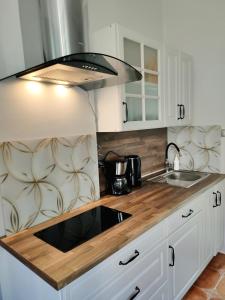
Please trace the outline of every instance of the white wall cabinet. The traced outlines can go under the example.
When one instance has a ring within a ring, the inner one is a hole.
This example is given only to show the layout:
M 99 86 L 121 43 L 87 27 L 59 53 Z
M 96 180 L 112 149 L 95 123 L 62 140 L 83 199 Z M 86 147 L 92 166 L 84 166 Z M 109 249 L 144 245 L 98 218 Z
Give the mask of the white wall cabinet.
M 125 61 L 134 67 L 142 73 L 143 80 L 123 85 L 101 89 L 95 91 L 95 102 L 97 114 L 98 132 L 107 132 L 131 130 L 164 127 L 164 107 L 162 93 L 162 69 L 161 56 L 162 58 L 161 44 L 151 40 L 139 34 L 122 27 L 117 24 L 113 24 L 103 28 L 92 34 L 89 48 L 90 51 L 104 53 L 118 58 Z
M 166 126 L 177 126 L 190 125 L 191 123 L 192 94 L 192 66 L 193 64 L 191 56 L 183 52 L 176 50 L 168 48 L 164 50 L 164 64 L 165 72 L 164 70 L 165 77 L 164 81 L 165 112 Z

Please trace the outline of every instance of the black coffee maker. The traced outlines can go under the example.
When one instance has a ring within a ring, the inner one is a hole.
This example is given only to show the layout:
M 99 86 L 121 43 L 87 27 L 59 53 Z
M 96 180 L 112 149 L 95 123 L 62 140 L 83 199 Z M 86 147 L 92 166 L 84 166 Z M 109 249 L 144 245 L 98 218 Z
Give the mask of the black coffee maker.
M 127 163 L 126 178 L 127 178 L 128 184 L 130 187 L 134 187 L 141 186 L 142 182 L 141 173 L 141 158 L 137 155 L 130 155 L 124 157 L 127 159 Z
M 112 151 L 109 151 L 105 156 L 103 161 L 105 173 L 107 188 L 107 192 L 113 195 L 120 195 L 127 194 L 131 192 L 131 188 L 129 184 L 126 176 L 127 166 L 128 161 L 127 158 L 123 157 Z M 109 160 L 107 158 L 109 154 L 113 154 L 114 158 L 113 159 Z

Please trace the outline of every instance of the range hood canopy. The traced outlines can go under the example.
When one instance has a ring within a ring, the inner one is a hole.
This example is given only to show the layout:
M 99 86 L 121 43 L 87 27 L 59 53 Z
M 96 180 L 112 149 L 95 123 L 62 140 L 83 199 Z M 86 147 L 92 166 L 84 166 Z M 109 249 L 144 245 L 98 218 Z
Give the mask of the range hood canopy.
M 0 80 L 13 76 L 24 79 L 59 84 L 72 85 L 76 85 L 86 90 L 90 90 L 139 80 L 143 77 L 137 70 L 128 64 L 118 59 L 108 55 L 97 53 L 85 53 L 84 48 L 84 39 L 88 45 L 88 38 L 84 36 L 83 26 L 88 19 L 82 16 L 85 11 L 82 0 L 18 0 L 18 23 L 20 27 L 18 33 L 21 37 L 24 61 L 21 65 L 26 65 L 21 69 L 10 70 L 10 74 L 6 73 Z
M 87 91 L 121 84 L 134 81 L 141 80 L 142 76 L 137 70 L 128 64 L 114 57 L 98 53 L 78 53 L 58 58 L 16 74 L 16 77 L 28 80 L 32 80 L 57 84 L 61 84 L 71 86 L 78 86 Z

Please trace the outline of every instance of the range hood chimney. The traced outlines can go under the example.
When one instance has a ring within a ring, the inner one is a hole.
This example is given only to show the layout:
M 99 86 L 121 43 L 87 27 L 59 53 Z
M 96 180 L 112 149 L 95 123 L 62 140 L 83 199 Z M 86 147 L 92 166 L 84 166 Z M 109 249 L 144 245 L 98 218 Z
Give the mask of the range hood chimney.
M 18 0 L 21 29 L 22 34 L 23 48 L 26 69 L 11 75 L 22 79 L 68 85 L 73 86 L 77 85 L 85 90 L 91 90 L 139 80 L 143 77 L 137 70 L 128 64 L 114 57 L 108 55 L 97 53 L 84 53 L 83 38 L 83 24 L 81 4 L 82 0 Z

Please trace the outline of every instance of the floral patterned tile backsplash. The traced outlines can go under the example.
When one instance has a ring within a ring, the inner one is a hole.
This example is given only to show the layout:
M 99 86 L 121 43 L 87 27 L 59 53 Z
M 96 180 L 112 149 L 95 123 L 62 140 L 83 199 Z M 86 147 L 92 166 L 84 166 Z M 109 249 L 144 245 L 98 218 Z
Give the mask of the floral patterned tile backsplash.
M 91 201 L 96 201 L 99 197 L 99 189 L 97 160 L 96 135 L 86 135 L 82 136 L 55 138 L 49 138 L 40 140 L 11 142 L 5 142 L 0 144 L 0 173 L 1 195 L 1 201 L 4 219 L 5 234 L 8 235 L 22 230 L 64 213 L 76 207 L 79 207 Z
M 174 127 L 168 128 L 168 142 L 173 142 L 178 145 L 181 151 L 180 164 L 180 169 L 212 172 L 220 172 L 221 146 L 221 126 L 208 126 L 202 127 L 196 126 L 194 127 L 190 126 L 188 127 Z M 174 151 L 170 150 L 169 159 L 171 163 L 174 158 Z

